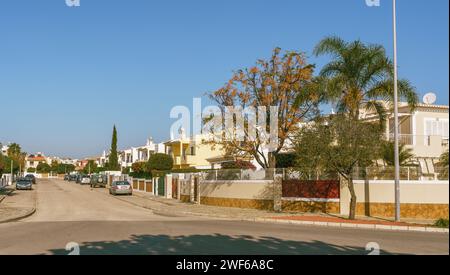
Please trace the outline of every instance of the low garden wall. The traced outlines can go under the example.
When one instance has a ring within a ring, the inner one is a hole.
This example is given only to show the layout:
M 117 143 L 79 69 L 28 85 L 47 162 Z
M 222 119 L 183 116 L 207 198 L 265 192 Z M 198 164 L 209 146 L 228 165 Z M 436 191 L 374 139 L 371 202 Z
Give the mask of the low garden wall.
M 267 180 L 257 180 L 247 181 L 243 180 L 241 181 L 200 181 L 200 204 L 229 207 L 249 208 L 269 210 L 273 210 L 274 206 L 274 186 L 273 181 Z
M 426 219 L 434 220 L 449 217 L 449 181 L 405 181 L 400 184 L 401 218 Z M 355 190 L 357 197 L 357 215 L 364 215 L 376 217 L 395 217 L 395 186 L 393 181 L 355 181 Z M 348 214 L 349 210 L 350 195 L 347 186 L 344 182 L 341 186 L 341 214 Z
M 282 210 L 288 212 L 315 212 L 339 214 L 340 212 L 340 182 L 337 180 L 329 180 L 309 181 L 292 179 L 290 180 L 283 180 L 282 185 Z
M 166 180 L 167 198 L 177 199 L 184 202 L 215 206 L 259 209 L 272 211 L 297 212 L 316 212 L 349 215 L 350 194 L 346 183 L 338 180 L 314 181 L 304 181 L 296 179 L 282 180 L 281 176 L 273 180 L 203 180 L 200 174 L 172 174 Z M 402 218 L 425 219 L 432 219 L 449 218 L 449 181 L 403 181 L 401 185 Z M 395 209 L 394 200 L 394 181 L 355 181 L 355 188 L 357 195 L 357 215 L 366 215 L 376 217 L 393 218 Z M 139 180 L 132 183 L 140 190 Z

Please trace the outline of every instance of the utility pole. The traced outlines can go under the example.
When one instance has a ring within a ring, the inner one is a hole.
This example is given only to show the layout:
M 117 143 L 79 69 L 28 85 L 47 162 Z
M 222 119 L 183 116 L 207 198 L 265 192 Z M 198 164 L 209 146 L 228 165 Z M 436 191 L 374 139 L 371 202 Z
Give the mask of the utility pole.
M 394 140 L 395 162 L 395 221 L 399 222 L 401 218 L 400 195 L 400 172 L 399 149 L 399 131 L 398 108 L 398 75 L 397 52 L 397 37 L 396 14 L 396 0 L 393 0 L 393 26 L 394 58 L 394 121 Z
M 13 177 L 14 179 L 13 170 L 13 160 L 11 160 L 11 185 L 12 185 L 14 181 Z

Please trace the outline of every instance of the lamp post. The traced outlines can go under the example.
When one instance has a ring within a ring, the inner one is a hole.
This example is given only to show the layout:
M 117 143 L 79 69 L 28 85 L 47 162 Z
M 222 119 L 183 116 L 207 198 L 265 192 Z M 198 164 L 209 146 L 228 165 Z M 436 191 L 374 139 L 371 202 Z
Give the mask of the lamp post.
M 13 160 L 11 160 L 11 184 L 12 186 L 14 182 L 14 178 L 13 180 L 14 177 L 13 170 Z
M 393 37 L 394 63 L 394 144 L 395 166 L 395 221 L 399 222 L 401 218 L 400 211 L 401 211 L 400 204 L 400 172 L 399 149 L 399 131 L 398 108 L 398 76 L 397 53 L 397 37 L 396 14 L 396 0 L 393 0 Z

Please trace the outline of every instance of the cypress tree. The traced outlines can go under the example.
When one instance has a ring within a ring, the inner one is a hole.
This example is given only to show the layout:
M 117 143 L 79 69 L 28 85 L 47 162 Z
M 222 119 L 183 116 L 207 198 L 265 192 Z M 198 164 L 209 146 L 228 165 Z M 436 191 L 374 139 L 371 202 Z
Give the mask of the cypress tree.
M 109 156 L 109 161 L 108 166 L 109 170 L 115 171 L 119 171 L 120 169 L 118 161 L 117 142 L 117 133 L 116 126 L 114 125 L 112 138 L 110 155 Z

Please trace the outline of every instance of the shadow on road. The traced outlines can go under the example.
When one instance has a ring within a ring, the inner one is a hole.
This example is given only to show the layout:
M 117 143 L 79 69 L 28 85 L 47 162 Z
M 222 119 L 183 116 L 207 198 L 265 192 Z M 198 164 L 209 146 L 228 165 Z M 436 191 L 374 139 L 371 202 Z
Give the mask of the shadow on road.
M 251 236 L 230 236 L 215 234 L 213 235 L 199 235 L 181 236 L 173 237 L 165 235 L 132 235 L 130 239 L 116 242 L 109 241 L 93 242 L 88 242 L 80 244 L 80 255 L 87 255 L 188 255 L 192 254 L 197 255 L 237 255 L 241 254 L 248 255 L 353 255 L 365 255 L 370 252 L 361 247 L 339 246 L 325 243 L 320 241 L 306 242 L 281 240 L 277 238 L 269 237 L 255 238 Z M 58 255 L 67 255 L 69 252 L 63 249 L 49 250 L 49 252 Z M 381 250 L 381 254 L 387 254 L 387 253 Z

